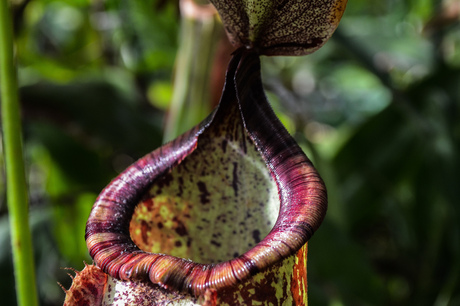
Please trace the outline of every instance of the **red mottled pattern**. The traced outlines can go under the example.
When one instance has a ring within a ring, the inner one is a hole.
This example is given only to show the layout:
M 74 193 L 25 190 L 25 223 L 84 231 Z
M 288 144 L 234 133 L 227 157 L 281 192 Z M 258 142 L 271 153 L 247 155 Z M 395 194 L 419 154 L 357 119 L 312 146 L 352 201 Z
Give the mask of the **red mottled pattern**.
M 307 264 L 308 242 L 298 251 L 293 269 L 291 286 L 290 290 L 293 297 L 293 305 L 306 305 L 307 297 L 308 286 L 307 279 Z
M 74 270 L 76 275 L 73 279 L 72 286 L 66 291 L 66 297 L 64 302 L 64 306 L 87 305 L 93 305 L 95 306 L 102 305 L 103 297 L 105 293 L 108 275 L 106 274 L 97 267 L 93 265 L 85 265 L 85 268 L 80 272 Z
M 307 278 L 306 271 L 307 243 L 294 255 L 289 257 L 281 262 L 275 264 L 265 271 L 236 286 L 222 290 L 219 294 L 218 299 L 218 305 L 235 305 L 235 303 L 243 305 L 307 305 Z
M 216 306 L 218 305 L 217 300 L 217 291 L 213 289 L 207 289 L 204 295 L 204 300 L 202 304 L 204 306 Z
M 130 167 L 104 189 L 96 201 L 87 223 L 86 234 L 87 245 L 91 256 L 99 267 L 113 277 L 123 279 L 144 279 L 148 277 L 152 283 L 157 284 L 165 288 L 188 292 L 198 296 L 203 294 L 209 289 L 221 290 L 235 286 L 260 272 L 270 269 L 284 260 L 290 260 L 308 240 L 320 225 L 326 212 L 327 200 L 325 186 L 311 163 L 274 114 L 265 97 L 260 78 L 260 63 L 257 54 L 239 50 L 231 61 L 227 75 L 226 84 L 218 110 L 200 125 L 187 133 L 143 158 Z M 154 181 L 168 173 L 196 149 L 198 138 L 214 119 L 217 123 L 235 103 L 239 103 L 243 123 L 250 138 L 260 153 L 278 188 L 280 204 L 280 211 L 274 227 L 265 238 L 245 253 L 230 260 L 215 264 L 203 264 L 165 254 L 145 253 L 132 240 L 129 231 L 129 226 L 135 207 L 144 197 Z
M 218 303 L 220 305 L 233 305 L 237 304 L 244 305 L 289 305 L 293 301 L 290 289 L 293 265 L 295 260 L 295 256 L 290 256 L 282 261 L 275 263 L 266 270 L 238 285 L 233 287 L 227 288 L 219 292 Z

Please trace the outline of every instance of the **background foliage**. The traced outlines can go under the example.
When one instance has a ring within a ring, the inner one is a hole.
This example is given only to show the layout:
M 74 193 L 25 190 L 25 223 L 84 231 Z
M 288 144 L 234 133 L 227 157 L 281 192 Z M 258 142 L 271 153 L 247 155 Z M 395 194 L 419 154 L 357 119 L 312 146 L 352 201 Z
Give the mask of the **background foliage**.
M 339 30 L 327 44 L 313 55 L 299 58 L 263 58 L 263 75 L 269 98 L 284 123 L 314 161 L 328 186 L 330 201 L 328 215 L 324 224 L 309 244 L 309 305 L 460 305 L 460 165 L 458 156 L 460 147 L 460 3 L 456 0 L 380 0 L 374 1 L 350 0 Z M 14 4 L 14 15 L 27 168 L 31 200 L 31 219 L 41 305 L 61 305 L 65 295 L 55 281 L 69 287 L 70 279 L 61 267 L 83 268 L 83 259 L 90 263 L 84 239 L 85 222 L 97 194 L 118 173 L 135 160 L 161 144 L 167 109 L 172 97 L 172 81 L 179 41 L 180 18 L 176 1 L 156 0 L 133 1 L 115 0 L 98 1 L 82 0 L 16 0 Z M 0 185 L 0 260 L 0 295 L 5 305 L 14 305 L 15 299 L 3 181 Z M 215 61 L 223 74 L 226 62 Z

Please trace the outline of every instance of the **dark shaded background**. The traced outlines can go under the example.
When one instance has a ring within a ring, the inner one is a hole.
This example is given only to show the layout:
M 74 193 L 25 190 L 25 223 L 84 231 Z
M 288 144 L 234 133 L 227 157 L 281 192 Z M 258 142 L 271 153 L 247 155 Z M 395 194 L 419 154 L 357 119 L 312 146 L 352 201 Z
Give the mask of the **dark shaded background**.
M 460 305 L 460 166 L 458 157 L 460 146 L 460 0 L 415 0 L 350 0 L 339 29 L 324 47 L 312 55 L 299 58 L 263 58 L 263 75 L 269 98 L 283 122 L 316 164 L 328 187 L 330 201 L 327 219 L 309 244 L 309 305 Z M 22 0 L 14 2 L 15 24 L 21 101 L 23 112 L 25 152 L 31 202 L 30 215 L 33 234 L 39 292 L 42 305 L 61 305 L 65 295 L 56 281 L 69 288 L 70 279 L 61 267 L 83 268 L 83 260 L 90 262 L 84 239 L 85 222 L 96 196 L 108 182 L 133 161 L 161 144 L 166 110 L 171 99 L 173 74 L 179 39 L 179 16 L 176 2 L 163 0 L 126 1 L 121 0 L 89 1 Z M 15 301 L 3 175 L 0 191 L 0 291 L 2 305 L 13 305 Z

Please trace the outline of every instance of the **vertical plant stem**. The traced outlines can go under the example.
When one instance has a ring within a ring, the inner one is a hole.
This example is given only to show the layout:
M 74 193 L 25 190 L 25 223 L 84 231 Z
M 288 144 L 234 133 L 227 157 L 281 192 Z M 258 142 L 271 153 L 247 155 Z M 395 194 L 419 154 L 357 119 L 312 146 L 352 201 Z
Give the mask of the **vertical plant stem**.
M 13 38 L 11 17 L 8 0 L 0 0 L 0 66 L 2 125 L 3 133 L 7 190 L 7 201 L 8 205 L 12 247 L 18 305 L 31 306 L 38 305 L 35 281 L 35 274 L 33 258 L 33 251 L 28 220 L 28 199 L 23 158 L 21 132 L 15 62 L 13 52 Z
M 216 17 L 217 13 L 211 5 L 201 6 L 197 4 L 192 0 L 181 0 L 181 33 L 179 50 L 177 55 L 174 87 L 174 91 L 165 128 L 164 136 L 164 140 L 168 141 L 173 139 L 193 126 L 205 118 L 209 113 L 211 109 L 210 102 L 210 77 L 215 50 L 217 46 L 222 29 Z

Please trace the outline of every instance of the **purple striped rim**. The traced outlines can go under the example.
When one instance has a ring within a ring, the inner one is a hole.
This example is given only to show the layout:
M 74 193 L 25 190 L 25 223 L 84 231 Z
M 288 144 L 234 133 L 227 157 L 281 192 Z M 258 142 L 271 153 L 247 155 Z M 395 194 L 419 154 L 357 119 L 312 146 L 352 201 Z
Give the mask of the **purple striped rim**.
M 198 126 L 169 143 L 147 155 L 128 168 L 108 185 L 100 194 L 94 205 L 87 223 L 86 232 L 86 240 L 90 254 L 96 263 L 103 271 L 116 278 L 150 278 L 150 281 L 166 288 L 189 292 L 195 295 L 202 295 L 207 288 L 222 289 L 243 281 L 296 252 L 303 246 L 318 228 L 324 218 L 327 207 L 327 198 L 325 186 L 312 164 L 272 111 L 268 103 L 263 90 L 260 75 L 260 63 L 258 55 L 239 48 L 229 64 L 224 91 L 218 109 Z M 140 250 L 129 237 L 129 224 L 135 208 L 154 181 L 169 171 L 195 150 L 200 136 L 213 120 L 217 122 L 226 114 L 225 110 L 234 103 L 238 103 L 245 129 L 260 153 L 277 185 L 280 198 L 280 214 L 271 232 L 254 247 L 245 253 L 231 260 L 217 264 L 201 264 L 172 256 L 161 254 L 150 254 Z

